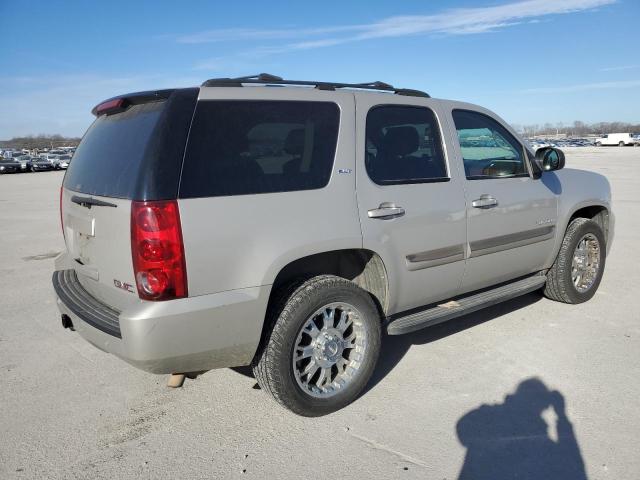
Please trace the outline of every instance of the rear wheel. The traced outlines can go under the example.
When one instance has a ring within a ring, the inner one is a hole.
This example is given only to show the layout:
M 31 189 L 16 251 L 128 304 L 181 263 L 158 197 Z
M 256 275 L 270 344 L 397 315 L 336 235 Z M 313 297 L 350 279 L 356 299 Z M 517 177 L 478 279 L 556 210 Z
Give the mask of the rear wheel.
M 600 226 L 592 220 L 584 218 L 577 218 L 571 222 L 567 229 L 558 255 L 552 267 L 547 274 L 547 281 L 544 292 L 548 298 L 566 303 L 575 304 L 584 302 L 592 298 L 600 283 L 604 270 L 606 254 L 606 244 L 603 232 Z
M 330 413 L 346 406 L 356 398 L 365 386 L 373 372 L 379 354 L 381 330 L 379 313 L 370 295 L 354 283 L 339 277 L 325 275 L 316 277 L 283 290 L 274 302 L 268 314 L 268 332 L 254 361 L 253 370 L 259 385 L 286 408 L 302 416 L 318 416 Z
M 594 144 L 598 147 L 601 147 L 602 145 L 602 143 L 600 142 L 596 142 L 596 144 Z
M 624 147 L 625 145 L 624 141 L 620 141 L 618 145 L 621 147 Z

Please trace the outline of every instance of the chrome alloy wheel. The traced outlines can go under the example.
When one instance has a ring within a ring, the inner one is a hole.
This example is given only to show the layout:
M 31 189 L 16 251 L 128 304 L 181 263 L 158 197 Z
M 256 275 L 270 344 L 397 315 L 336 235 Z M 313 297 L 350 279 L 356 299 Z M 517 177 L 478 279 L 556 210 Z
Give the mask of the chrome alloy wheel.
M 352 382 L 359 375 L 367 346 L 367 334 L 360 312 L 351 304 L 339 302 L 329 304 L 319 309 L 306 320 L 297 337 L 293 353 L 293 370 L 297 382 L 304 392 L 316 398 L 327 398 L 336 394 Z
M 601 255 L 599 242 L 595 235 L 587 233 L 579 241 L 574 251 L 571 270 L 571 278 L 576 289 L 579 293 L 583 293 L 589 290 L 593 285 L 599 272 Z

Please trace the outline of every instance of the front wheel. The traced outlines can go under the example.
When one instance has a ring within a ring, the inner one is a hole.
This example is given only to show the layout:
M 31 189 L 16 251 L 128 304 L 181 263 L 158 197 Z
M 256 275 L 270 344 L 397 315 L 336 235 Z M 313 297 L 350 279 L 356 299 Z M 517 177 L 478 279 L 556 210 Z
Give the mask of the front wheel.
M 292 286 L 282 291 L 271 305 L 267 317 L 267 333 L 253 363 L 253 370 L 259 385 L 284 407 L 302 416 L 321 416 L 343 408 L 356 399 L 371 377 L 379 355 L 381 334 L 380 315 L 370 295 L 351 281 L 331 275 L 322 275 Z
M 592 298 L 595 294 L 601 281 L 605 265 L 606 255 L 606 243 L 603 231 L 597 222 L 585 218 L 577 218 L 572 221 L 567 228 L 559 253 L 553 265 L 547 274 L 547 281 L 544 292 L 545 296 L 556 301 L 572 304 L 582 303 Z

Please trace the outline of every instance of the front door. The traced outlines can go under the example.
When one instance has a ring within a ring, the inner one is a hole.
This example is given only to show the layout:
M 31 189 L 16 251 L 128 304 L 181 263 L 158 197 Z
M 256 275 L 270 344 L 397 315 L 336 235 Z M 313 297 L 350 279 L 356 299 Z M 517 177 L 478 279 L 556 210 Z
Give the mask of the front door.
M 464 270 L 464 244 L 466 236 L 465 205 L 462 181 L 456 168 L 450 168 L 448 160 L 451 156 L 444 143 L 436 104 L 425 99 L 423 106 L 415 106 L 416 99 L 404 100 L 397 96 L 392 97 L 391 104 L 378 105 L 380 97 L 370 100 L 365 97 L 356 101 L 357 125 L 367 125 L 357 133 L 357 196 L 364 248 L 378 253 L 384 262 L 389 280 L 389 296 L 388 315 L 451 297 L 458 291 Z
M 488 113 L 454 108 L 451 118 L 458 135 L 458 154 L 464 164 L 466 198 L 467 202 L 467 266 L 462 287 L 462 293 L 475 290 L 541 270 L 554 244 L 557 215 L 557 197 L 552 186 L 532 176 L 532 166 L 525 148 L 503 124 Z

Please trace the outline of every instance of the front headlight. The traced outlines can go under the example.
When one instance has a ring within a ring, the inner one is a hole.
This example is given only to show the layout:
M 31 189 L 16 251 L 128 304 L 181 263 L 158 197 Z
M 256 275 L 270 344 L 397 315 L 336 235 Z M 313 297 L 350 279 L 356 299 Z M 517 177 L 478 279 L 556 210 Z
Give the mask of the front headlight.
M 4 166 L 0 166 L 0 171 L 2 171 L 6 168 Z
M 21 169 L 26 169 L 26 164 L 21 164 Z

